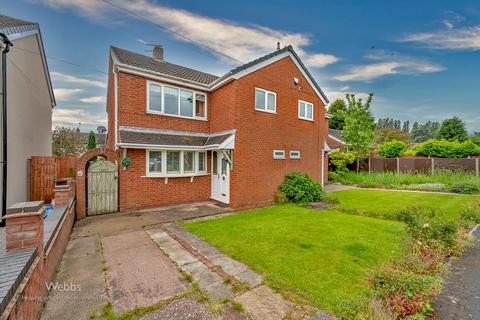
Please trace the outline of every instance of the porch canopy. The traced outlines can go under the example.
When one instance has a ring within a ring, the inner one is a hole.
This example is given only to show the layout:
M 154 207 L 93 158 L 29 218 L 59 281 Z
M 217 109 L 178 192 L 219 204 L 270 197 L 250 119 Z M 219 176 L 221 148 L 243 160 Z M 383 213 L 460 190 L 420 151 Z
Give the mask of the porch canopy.
M 122 126 L 119 129 L 119 141 L 118 145 L 123 148 L 144 149 L 160 149 L 183 150 L 215 150 L 234 149 L 235 137 L 235 129 L 231 130 L 212 133 L 203 133 L 167 130 L 139 128 Z

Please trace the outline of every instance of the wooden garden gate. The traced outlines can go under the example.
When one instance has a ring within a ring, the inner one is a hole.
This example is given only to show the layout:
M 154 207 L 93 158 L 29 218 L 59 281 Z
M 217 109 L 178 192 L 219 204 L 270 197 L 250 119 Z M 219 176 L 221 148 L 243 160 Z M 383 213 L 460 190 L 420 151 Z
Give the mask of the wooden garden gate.
M 87 215 L 93 215 L 115 212 L 118 211 L 118 172 L 117 165 L 109 161 L 102 159 L 100 159 L 91 164 L 88 169 L 87 199 L 88 204 Z

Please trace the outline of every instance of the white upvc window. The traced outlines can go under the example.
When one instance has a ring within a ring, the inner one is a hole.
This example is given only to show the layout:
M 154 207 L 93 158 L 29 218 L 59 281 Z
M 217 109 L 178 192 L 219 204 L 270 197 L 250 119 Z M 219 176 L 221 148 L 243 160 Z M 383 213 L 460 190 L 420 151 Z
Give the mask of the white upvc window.
M 151 81 L 147 81 L 147 112 L 150 113 L 185 118 L 203 120 L 207 120 L 207 95 L 203 93 Z
M 283 159 L 287 158 L 285 156 L 285 150 L 273 150 L 273 159 Z
M 172 177 L 190 176 L 203 175 L 207 173 L 207 160 L 206 151 L 178 150 L 146 150 L 146 177 Z
M 255 88 L 255 110 L 272 113 L 276 113 L 276 93 L 274 92 L 258 88 Z
M 289 154 L 290 154 L 290 159 L 301 159 L 301 152 L 297 150 L 291 150 Z
M 313 104 L 305 101 L 299 100 L 298 103 L 298 116 L 300 119 L 313 121 Z

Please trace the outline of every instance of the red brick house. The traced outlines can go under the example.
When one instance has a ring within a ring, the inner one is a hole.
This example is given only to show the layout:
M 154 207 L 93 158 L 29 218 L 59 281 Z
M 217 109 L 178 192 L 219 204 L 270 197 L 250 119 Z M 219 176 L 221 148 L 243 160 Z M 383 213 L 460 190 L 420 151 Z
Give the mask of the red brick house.
M 119 210 L 127 210 L 214 199 L 236 209 L 260 206 L 272 203 L 274 196 L 287 173 L 294 171 L 304 172 L 321 181 L 327 180 L 327 151 L 328 122 L 325 106 L 329 101 L 292 48 L 288 46 L 237 68 L 220 77 L 163 61 L 163 48 L 156 47 L 151 57 L 112 47 L 110 51 L 108 94 L 107 99 L 108 125 L 107 147 L 117 152 L 121 158 L 128 157 L 132 164 L 119 172 Z

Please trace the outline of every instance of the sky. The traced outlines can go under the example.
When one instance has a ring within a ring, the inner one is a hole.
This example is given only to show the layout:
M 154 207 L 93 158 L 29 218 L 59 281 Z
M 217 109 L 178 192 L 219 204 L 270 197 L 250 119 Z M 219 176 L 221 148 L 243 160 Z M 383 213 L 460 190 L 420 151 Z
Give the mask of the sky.
M 80 126 L 82 131 L 94 130 L 100 125 L 106 125 L 105 107 L 109 46 L 115 46 L 151 56 L 152 44 L 162 44 L 165 49 L 165 60 L 220 76 L 231 69 L 275 50 L 278 41 L 283 45 L 292 45 L 331 101 L 351 92 L 362 98 L 371 92 L 375 94 L 372 107 L 375 117 L 387 117 L 414 122 L 439 121 L 457 115 L 465 121 L 470 132 L 480 131 L 480 104 L 477 95 L 480 88 L 480 0 L 455 0 L 343 1 L 264 1 L 244 0 L 240 1 L 142 0 L 1 0 L 0 13 L 40 24 L 57 102 L 53 117 L 54 125 Z

